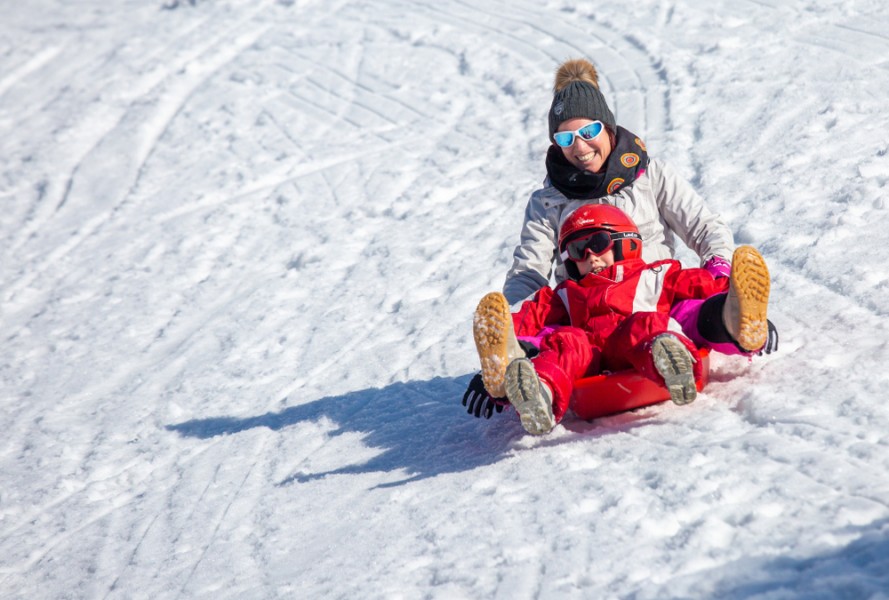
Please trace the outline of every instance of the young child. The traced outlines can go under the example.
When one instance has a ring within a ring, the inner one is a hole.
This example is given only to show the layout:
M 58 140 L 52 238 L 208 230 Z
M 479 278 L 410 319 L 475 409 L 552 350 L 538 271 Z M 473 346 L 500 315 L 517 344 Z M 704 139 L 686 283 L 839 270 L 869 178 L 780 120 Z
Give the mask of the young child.
M 570 215 L 560 229 L 559 250 L 570 277 L 555 288 L 543 288 L 512 315 L 505 297 L 497 291 L 483 297 L 476 310 L 473 327 L 485 389 L 492 398 L 506 398 L 515 407 L 527 432 L 540 435 L 549 432 L 568 410 L 574 381 L 603 371 L 632 368 L 666 386 L 674 403 L 687 404 L 696 398 L 695 376 L 700 374 L 694 345 L 669 318 L 671 304 L 686 299 L 716 298 L 709 311 L 718 315 L 708 328 L 746 352 L 759 350 L 768 339 L 767 310 L 770 279 L 764 260 L 753 247 L 743 246 L 735 249 L 730 277 L 716 277 L 702 268 L 683 269 L 678 261 L 669 259 L 646 264 L 641 258 L 642 240 L 635 223 L 618 208 L 608 205 L 583 205 Z M 516 336 L 540 336 L 539 355 L 528 359 Z

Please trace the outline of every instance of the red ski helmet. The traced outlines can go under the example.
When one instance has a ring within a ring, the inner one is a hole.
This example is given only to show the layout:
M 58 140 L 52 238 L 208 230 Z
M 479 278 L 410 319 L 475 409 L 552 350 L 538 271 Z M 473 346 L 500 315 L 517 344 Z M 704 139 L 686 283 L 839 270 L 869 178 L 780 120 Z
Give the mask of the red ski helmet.
M 560 228 L 559 239 L 559 252 L 563 262 L 573 279 L 577 273 L 575 263 L 567 258 L 566 245 L 573 240 L 580 238 L 595 230 L 604 230 L 609 232 L 614 243 L 613 248 L 616 261 L 629 259 L 640 258 L 642 250 L 642 240 L 637 227 L 630 217 L 619 208 L 604 204 L 587 204 L 576 209 L 566 220 Z

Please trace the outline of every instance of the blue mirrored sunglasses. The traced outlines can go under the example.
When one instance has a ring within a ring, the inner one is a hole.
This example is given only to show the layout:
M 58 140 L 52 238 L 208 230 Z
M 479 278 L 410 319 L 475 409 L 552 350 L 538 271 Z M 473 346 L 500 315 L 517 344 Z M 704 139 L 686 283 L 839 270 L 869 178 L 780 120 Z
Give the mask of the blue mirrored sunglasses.
M 604 125 L 599 121 L 594 121 L 575 131 L 564 131 L 554 133 L 554 140 L 559 147 L 567 148 L 572 146 L 575 140 L 575 135 L 586 141 L 590 141 L 600 135 L 604 129 Z

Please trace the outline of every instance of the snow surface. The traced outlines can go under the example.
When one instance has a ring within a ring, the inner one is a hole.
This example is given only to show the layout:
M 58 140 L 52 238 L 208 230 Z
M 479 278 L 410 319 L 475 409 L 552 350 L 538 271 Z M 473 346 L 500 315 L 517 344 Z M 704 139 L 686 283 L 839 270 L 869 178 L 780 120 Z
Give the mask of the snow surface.
M 0 596 L 7 598 L 889 598 L 889 349 L 888 344 L 889 10 L 883 0 L 640 0 L 633 3 L 566 0 L 182 0 L 4 0 L 0 22 L 0 430 Z M 755 243 L 767 257 L 773 274 L 773 319 L 782 333 L 780 353 L 752 360 L 714 356 L 713 382 L 691 406 L 661 405 L 588 423 L 570 417 L 546 438 L 526 436 L 513 412 L 477 421 L 460 406 L 462 392 L 478 365 L 471 336 L 472 311 L 481 295 L 502 286 L 529 193 L 542 181 L 552 72 L 561 59 L 591 57 L 618 122 L 643 137 L 652 153 L 670 161 L 731 224 L 737 243 Z

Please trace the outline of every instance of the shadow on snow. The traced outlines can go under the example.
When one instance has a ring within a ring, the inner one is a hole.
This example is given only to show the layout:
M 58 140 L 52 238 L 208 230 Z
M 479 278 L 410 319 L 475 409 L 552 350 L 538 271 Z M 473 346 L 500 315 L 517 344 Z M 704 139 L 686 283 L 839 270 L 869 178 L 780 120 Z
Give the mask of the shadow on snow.
M 858 537 L 845 546 L 811 556 L 751 557 L 739 560 L 708 573 L 703 577 L 713 583 L 705 596 L 729 600 L 753 598 L 810 599 L 859 598 L 882 598 L 889 587 L 889 519 L 882 519 L 866 525 L 846 527 L 844 532 Z
M 597 434 L 627 429 L 642 421 L 650 421 L 646 413 L 629 413 L 608 419 L 604 428 L 569 417 L 563 423 L 564 427 L 550 436 L 531 438 L 524 432 L 514 411 L 508 409 L 488 420 L 471 417 L 460 403 L 470 375 L 456 378 L 439 378 L 418 382 L 396 383 L 383 388 L 369 389 L 321 399 L 252 417 L 212 417 L 170 425 L 166 428 L 183 436 L 205 439 L 262 427 L 277 431 L 302 423 L 329 420 L 336 427 L 326 435 L 334 436 L 349 432 L 361 433 L 366 445 L 381 451 L 378 455 L 361 464 L 351 464 L 321 473 L 296 473 L 279 483 L 305 482 L 330 475 L 404 471 L 410 474 L 408 478 L 378 486 L 389 487 L 445 473 L 465 471 L 497 462 L 509 454 L 522 448 L 560 444 L 588 436 L 594 428 Z

